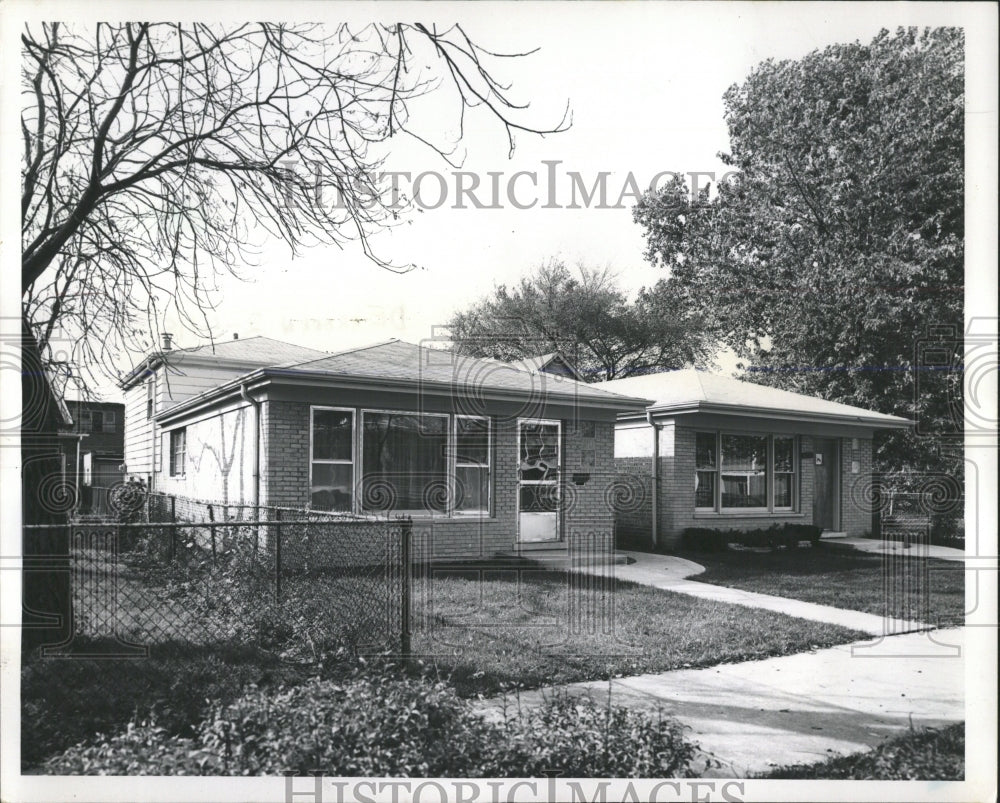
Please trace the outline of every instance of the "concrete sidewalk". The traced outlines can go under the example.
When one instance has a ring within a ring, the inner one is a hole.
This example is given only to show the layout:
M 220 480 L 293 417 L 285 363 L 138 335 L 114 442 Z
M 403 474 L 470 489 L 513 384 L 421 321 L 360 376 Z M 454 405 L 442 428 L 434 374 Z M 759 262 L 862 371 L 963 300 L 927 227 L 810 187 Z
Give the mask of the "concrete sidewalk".
M 698 582 L 689 578 L 706 571 L 701 565 L 679 557 L 639 552 L 624 552 L 634 562 L 627 565 L 612 565 L 576 568 L 571 570 L 594 574 L 604 574 L 610 572 L 618 579 L 707 599 L 769 610 L 801 618 L 838 625 L 874 636 L 893 635 L 930 629 L 931 625 L 919 622 L 891 618 L 788 598 L 768 595 Z
M 852 550 L 882 554 L 889 554 L 898 553 L 956 562 L 963 562 L 967 559 L 964 550 L 930 544 L 915 544 L 908 548 L 900 541 L 885 540 L 878 538 L 866 538 L 846 537 L 828 540 L 823 542 L 824 547 L 837 549 Z
M 903 635 L 777 658 L 612 680 L 573 684 L 559 688 L 604 702 L 610 690 L 612 703 L 649 711 L 662 709 L 690 728 L 687 734 L 704 752 L 693 772 L 699 777 L 741 777 L 779 765 L 819 762 L 833 756 L 865 750 L 911 727 L 939 726 L 965 720 L 963 643 L 964 627 Z M 538 705 L 551 689 L 520 693 L 520 706 Z M 499 717 L 503 702 L 496 698 L 477 703 L 486 716 Z M 508 709 L 517 703 L 507 697 Z

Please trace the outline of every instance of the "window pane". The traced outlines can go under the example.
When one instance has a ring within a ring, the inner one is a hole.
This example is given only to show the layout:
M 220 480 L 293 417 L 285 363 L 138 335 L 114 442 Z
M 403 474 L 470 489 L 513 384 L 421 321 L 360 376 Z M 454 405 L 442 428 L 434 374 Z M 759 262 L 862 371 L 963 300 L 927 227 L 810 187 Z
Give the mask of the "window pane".
M 520 433 L 520 479 L 531 481 L 555 481 L 558 474 L 558 450 L 559 431 L 558 426 L 553 424 L 537 424 L 522 421 Z
M 767 436 L 735 436 L 727 435 L 722 437 L 722 462 L 723 468 L 741 471 L 765 471 L 767 462 Z
M 558 485 L 525 485 L 520 487 L 520 513 L 552 512 L 558 510 Z
M 487 511 L 489 496 L 489 472 L 487 468 L 481 467 L 456 466 L 455 491 L 455 509 L 461 511 Z
M 696 467 L 699 469 L 712 469 L 716 467 L 716 435 L 709 433 L 696 433 Z
M 752 507 L 764 508 L 767 504 L 767 486 L 765 472 L 762 470 L 758 472 L 722 473 L 722 508 L 737 507 L 741 508 Z
M 353 414 L 348 411 L 322 410 L 313 410 L 313 458 L 319 460 L 352 460 L 352 441 Z
M 389 413 L 365 413 L 364 418 L 362 451 L 364 472 L 362 506 L 369 510 L 443 511 L 447 509 L 447 417 Z
M 793 474 L 775 474 L 775 480 L 774 503 L 775 507 L 781 507 L 788 508 L 792 507 L 792 490 Z
M 352 508 L 353 474 L 353 466 L 349 464 L 330 464 L 314 463 L 312 470 L 311 503 L 312 508 L 322 510 L 342 511 L 349 512 Z
M 793 453 L 794 438 L 790 437 L 776 437 L 774 439 L 774 468 L 775 472 L 794 472 Z
M 715 491 L 717 474 L 713 471 L 696 471 L 696 507 L 714 509 L 715 505 Z
M 489 463 L 489 423 L 487 419 L 475 418 L 456 418 L 457 441 L 456 446 L 456 463 L 461 464 L 473 463 L 485 465 Z

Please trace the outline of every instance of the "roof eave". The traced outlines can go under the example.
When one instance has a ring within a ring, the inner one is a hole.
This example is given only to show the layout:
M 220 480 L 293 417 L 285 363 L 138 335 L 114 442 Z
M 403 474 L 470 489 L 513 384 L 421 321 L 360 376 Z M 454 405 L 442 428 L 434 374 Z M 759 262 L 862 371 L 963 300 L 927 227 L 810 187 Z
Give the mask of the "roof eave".
M 700 413 L 709 413 L 759 418 L 763 417 L 800 422 L 851 425 L 857 425 L 881 429 L 906 429 L 916 425 L 912 420 L 895 417 L 889 419 L 871 416 L 795 411 L 779 408 L 738 405 L 728 405 L 701 401 L 671 404 L 653 405 L 647 410 L 654 415 L 680 415 Z

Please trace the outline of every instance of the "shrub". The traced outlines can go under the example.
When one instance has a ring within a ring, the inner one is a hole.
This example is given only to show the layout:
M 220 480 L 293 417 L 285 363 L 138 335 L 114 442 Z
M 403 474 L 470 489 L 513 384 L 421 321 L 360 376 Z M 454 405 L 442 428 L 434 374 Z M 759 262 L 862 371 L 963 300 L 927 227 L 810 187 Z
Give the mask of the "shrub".
M 730 543 L 735 543 L 748 548 L 778 548 L 795 549 L 801 540 L 808 540 L 814 544 L 819 540 L 822 529 L 812 524 L 784 523 L 774 524 L 767 528 L 760 528 L 744 531 L 730 530 L 724 531 L 707 528 L 687 528 L 682 532 L 681 543 L 684 548 L 693 550 L 710 552 L 725 551 Z
M 955 781 L 964 779 L 965 771 L 964 752 L 964 722 L 939 730 L 932 728 L 911 731 L 887 740 L 873 750 L 835 758 L 816 764 L 804 764 L 779 767 L 754 777 L 776 779 L 929 780 Z
M 316 679 L 295 687 L 270 693 L 256 688 L 229 706 L 217 706 L 202 722 L 195 738 L 175 737 L 152 721 L 130 724 L 125 732 L 76 746 L 45 762 L 44 771 L 54 774 L 305 774 L 316 769 L 335 776 L 458 777 L 506 777 L 540 775 L 544 769 L 559 769 L 569 776 L 672 776 L 685 771 L 696 749 L 682 738 L 681 727 L 673 720 L 595 703 L 588 699 L 556 695 L 537 707 L 495 722 L 485 717 L 445 683 L 424 677 L 404 678 L 384 670 L 340 682 Z

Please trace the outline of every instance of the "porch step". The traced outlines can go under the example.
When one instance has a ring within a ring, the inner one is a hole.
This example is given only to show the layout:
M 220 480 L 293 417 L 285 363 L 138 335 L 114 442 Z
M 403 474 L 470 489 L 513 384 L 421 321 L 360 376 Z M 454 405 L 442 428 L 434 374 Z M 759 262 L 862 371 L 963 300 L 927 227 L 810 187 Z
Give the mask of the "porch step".
M 568 549 L 551 549 L 512 550 L 500 551 L 496 553 L 496 557 L 501 560 L 532 564 L 547 568 L 569 568 L 574 564 Z M 625 553 L 615 552 L 607 555 L 575 556 L 578 562 L 585 562 L 591 565 L 625 565 L 633 561 Z
M 822 531 L 820 538 L 821 540 L 825 540 L 845 538 L 847 537 L 847 533 L 838 531 Z

